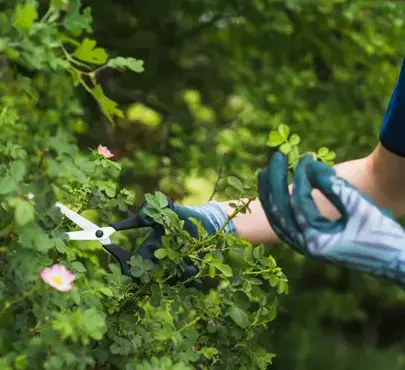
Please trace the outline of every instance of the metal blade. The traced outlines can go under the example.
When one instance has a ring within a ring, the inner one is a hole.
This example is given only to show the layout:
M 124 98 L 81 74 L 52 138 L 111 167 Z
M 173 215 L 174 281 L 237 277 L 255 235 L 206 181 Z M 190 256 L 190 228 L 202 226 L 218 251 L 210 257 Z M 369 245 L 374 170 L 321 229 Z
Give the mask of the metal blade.
M 88 229 L 88 230 L 99 229 L 99 227 L 87 219 L 73 211 L 59 202 L 56 202 L 56 206 L 60 209 L 61 213 L 63 214 L 78 225 L 80 227 L 85 230 Z M 92 240 L 97 239 L 95 236 Z
M 67 236 L 68 234 L 69 240 L 83 240 L 81 241 L 90 240 L 97 240 L 101 242 L 103 244 L 111 244 L 110 236 L 114 231 L 115 233 L 115 229 L 111 227 L 108 227 L 104 228 L 96 229 L 80 231 L 66 232 Z
M 97 229 L 93 230 L 77 231 L 70 232 L 66 232 L 69 238 L 69 240 L 81 240 L 83 241 L 96 240 L 100 239 L 95 235 L 95 233 Z

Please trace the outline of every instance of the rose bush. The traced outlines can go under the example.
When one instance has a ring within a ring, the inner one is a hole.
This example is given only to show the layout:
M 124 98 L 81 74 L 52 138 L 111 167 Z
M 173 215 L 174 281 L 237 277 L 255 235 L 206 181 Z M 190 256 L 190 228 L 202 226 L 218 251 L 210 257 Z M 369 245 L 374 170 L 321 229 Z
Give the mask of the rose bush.
M 111 123 L 123 114 L 117 103 L 107 97 L 98 81 L 98 73 L 106 68 L 139 73 L 143 71 L 143 62 L 132 57 L 111 57 L 91 36 L 92 9 L 81 7 L 80 1 L 53 0 L 49 2 L 21 1 L 11 8 L 8 3 L 0 2 L 4 10 L 0 15 L 0 129 L 1 133 L 0 186 L 0 369 L 188 369 L 194 368 L 265 369 L 274 356 L 258 343 L 258 338 L 276 317 L 277 296 L 288 291 L 287 280 L 274 258 L 266 254 L 263 245 L 254 248 L 244 240 L 220 232 L 210 237 L 203 233 L 196 239 L 187 234 L 177 216 L 167 208 L 161 193 L 146 195 L 150 214 L 166 229 L 162 248 L 155 253 L 162 262 L 156 265 L 143 259 L 135 253 L 145 232 L 135 231 L 114 236 L 114 241 L 134 252 L 130 262 L 133 279 L 126 278 L 97 242 L 67 242 L 65 231 L 75 227 L 54 207 L 57 200 L 103 226 L 129 213 L 136 200 L 133 191 L 120 186 L 121 164 L 104 144 L 89 150 L 78 148 L 76 136 L 87 123 L 77 96 L 83 90 L 91 96 Z M 201 270 L 195 278 L 207 279 L 205 289 L 199 291 L 180 282 L 168 284 L 168 280 L 181 273 L 181 263 L 184 258 L 192 258 Z M 236 198 L 255 197 L 255 184 L 229 178 L 229 195 Z M 236 205 L 235 214 L 246 211 L 248 203 Z M 244 263 L 235 265 L 235 255 Z

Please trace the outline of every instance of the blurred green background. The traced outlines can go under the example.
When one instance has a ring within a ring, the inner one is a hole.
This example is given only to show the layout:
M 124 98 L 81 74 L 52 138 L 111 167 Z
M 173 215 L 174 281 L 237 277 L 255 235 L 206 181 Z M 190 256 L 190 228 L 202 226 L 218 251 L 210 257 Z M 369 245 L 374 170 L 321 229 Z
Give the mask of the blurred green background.
M 284 122 L 303 138 L 302 150 L 315 150 L 324 145 L 335 151 L 339 162 L 367 155 L 376 145 L 383 116 L 398 74 L 405 48 L 405 3 L 397 1 L 291 0 L 215 0 L 139 1 L 100 0 L 83 2 L 93 9 L 95 40 L 113 56 L 124 55 L 145 60 L 145 73 L 122 73 L 106 70 L 100 73 L 99 79 L 107 94 L 124 108 L 126 115 L 113 126 L 106 120 L 93 98 L 80 89 L 74 90 L 64 73 L 44 74 L 21 70 L 41 94 L 36 105 L 25 107 L 35 120 L 53 120 L 70 128 L 84 151 L 103 143 L 123 162 L 122 184 L 136 192 L 138 204 L 142 202 L 144 193 L 160 190 L 178 202 L 196 205 L 206 203 L 216 184 L 216 176 L 253 175 L 257 169 L 265 166 L 272 149 L 266 146 L 269 131 Z M 273 369 L 288 370 L 327 369 L 390 370 L 405 369 L 405 295 L 402 289 L 357 273 L 306 260 L 282 246 L 270 246 L 271 251 L 290 279 L 290 294 L 280 302 L 280 310 L 276 325 L 262 339 L 277 355 Z M 30 89 L 20 81 L 16 82 L 6 68 L 2 68 L 0 91 L 3 96 L 16 94 L 17 89 Z M 217 199 L 225 199 L 221 181 Z

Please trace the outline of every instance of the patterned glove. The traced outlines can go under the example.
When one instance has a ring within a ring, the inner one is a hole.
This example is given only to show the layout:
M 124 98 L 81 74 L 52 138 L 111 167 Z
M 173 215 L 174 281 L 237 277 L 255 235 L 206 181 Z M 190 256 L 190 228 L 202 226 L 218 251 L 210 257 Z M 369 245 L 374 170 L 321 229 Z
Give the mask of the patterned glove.
M 405 231 L 390 212 L 377 206 L 366 196 L 342 178 L 338 178 L 333 168 L 323 163 L 316 161 L 309 155 L 300 160 L 294 175 L 294 187 L 293 194 L 289 195 L 287 180 L 287 158 L 280 153 L 275 153 L 270 160 L 268 168 L 259 173 L 259 197 L 268 219 L 280 239 L 287 243 L 296 251 L 302 254 L 366 272 L 378 277 L 388 279 L 402 285 L 405 283 Z M 320 190 L 337 208 L 343 216 L 339 220 L 331 221 L 321 215 L 312 197 L 312 192 L 315 188 Z

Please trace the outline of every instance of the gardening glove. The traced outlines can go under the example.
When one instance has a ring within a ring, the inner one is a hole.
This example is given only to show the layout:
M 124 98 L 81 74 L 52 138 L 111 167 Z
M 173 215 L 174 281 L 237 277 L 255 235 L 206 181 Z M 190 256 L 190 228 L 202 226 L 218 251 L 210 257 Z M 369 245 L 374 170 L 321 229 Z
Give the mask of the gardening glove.
M 193 218 L 197 219 L 209 235 L 215 234 L 228 220 L 226 212 L 219 203 L 215 201 L 211 201 L 204 205 L 199 207 L 187 206 L 180 205 L 173 203 L 171 199 L 167 198 L 168 207 L 178 215 L 179 219 L 184 221 L 184 230 L 194 237 L 198 237 L 198 231 L 197 226 L 188 219 Z M 144 203 L 135 216 L 131 218 L 131 225 L 137 225 L 134 227 L 152 227 L 152 231 L 147 237 L 138 250 L 138 254 L 145 259 L 149 259 L 156 264 L 159 260 L 154 256 L 154 252 L 162 246 L 161 240 L 165 233 L 163 226 L 155 221 L 149 216 L 145 212 L 146 203 Z M 183 281 L 189 279 L 197 273 L 197 267 L 187 260 L 181 278 Z M 236 234 L 236 231 L 233 222 L 231 221 L 224 227 L 224 232 Z M 192 285 L 198 288 L 201 288 L 201 280 L 195 279 Z
M 287 179 L 287 158 L 278 152 L 271 157 L 268 168 L 259 172 L 259 197 L 268 219 L 278 236 L 292 248 L 301 254 L 366 272 L 378 277 L 388 279 L 401 285 L 405 284 L 405 231 L 389 211 L 379 207 L 357 189 L 341 178 L 337 177 L 334 169 L 326 164 L 316 161 L 309 155 L 301 159 L 294 174 L 293 195 L 289 194 Z M 315 188 L 320 190 L 337 208 L 343 216 L 339 220 L 331 221 L 321 215 L 312 197 L 312 192 Z

